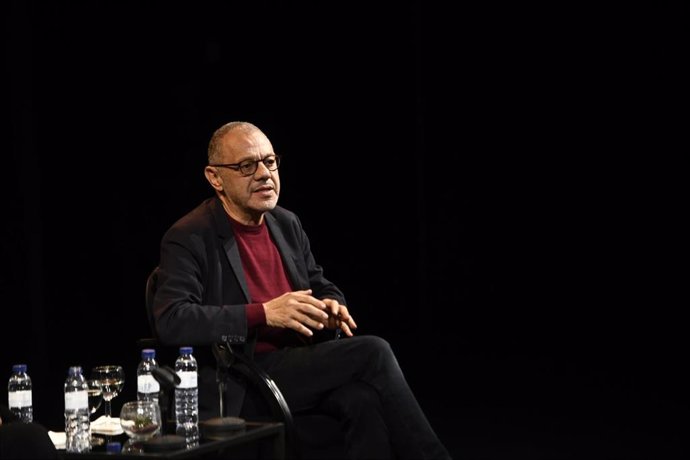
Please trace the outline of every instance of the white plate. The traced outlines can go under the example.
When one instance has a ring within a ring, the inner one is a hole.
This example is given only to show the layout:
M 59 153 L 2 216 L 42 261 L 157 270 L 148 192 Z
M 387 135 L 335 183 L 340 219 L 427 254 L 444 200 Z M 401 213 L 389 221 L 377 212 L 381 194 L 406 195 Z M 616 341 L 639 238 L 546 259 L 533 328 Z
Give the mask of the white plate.
M 111 417 L 109 421 L 104 414 L 97 419 L 91 422 L 91 432 L 93 433 L 106 435 L 113 436 L 122 434 L 123 432 L 120 422 L 120 417 Z

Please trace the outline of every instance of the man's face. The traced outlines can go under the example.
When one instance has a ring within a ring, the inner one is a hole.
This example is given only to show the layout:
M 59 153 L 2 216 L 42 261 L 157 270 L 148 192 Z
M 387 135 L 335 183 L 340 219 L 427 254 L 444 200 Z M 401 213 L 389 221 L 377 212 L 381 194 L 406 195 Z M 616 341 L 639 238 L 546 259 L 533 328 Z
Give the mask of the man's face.
M 214 186 L 224 197 L 224 203 L 228 211 L 233 218 L 244 224 L 255 225 L 260 223 L 264 213 L 275 208 L 278 200 L 280 188 L 280 181 L 272 145 L 266 136 L 258 130 L 237 130 L 227 133 L 223 141 L 223 155 L 213 164 L 224 164 L 239 165 L 240 171 L 229 167 L 212 166 L 213 172 L 217 177 L 221 186 L 221 190 Z M 257 169 L 251 174 L 243 175 L 255 167 Z M 273 172 L 269 167 L 276 168 Z

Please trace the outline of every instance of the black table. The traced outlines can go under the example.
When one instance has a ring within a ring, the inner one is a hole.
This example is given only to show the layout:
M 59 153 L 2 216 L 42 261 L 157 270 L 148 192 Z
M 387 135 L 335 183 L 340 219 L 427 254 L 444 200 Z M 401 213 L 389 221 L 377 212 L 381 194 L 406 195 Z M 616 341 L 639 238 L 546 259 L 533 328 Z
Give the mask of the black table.
M 171 459 L 214 459 L 218 458 L 247 459 L 274 459 L 281 460 L 285 459 L 284 436 L 284 428 L 282 423 L 264 423 L 247 421 L 245 429 L 229 435 L 221 440 L 202 440 L 197 447 L 168 452 L 152 453 L 126 453 L 114 454 L 105 452 L 105 446 L 94 447 L 91 452 L 83 453 L 70 453 L 60 450 L 58 457 L 65 460 L 106 460 L 114 460 L 114 458 L 126 458 L 137 459 L 148 458 Z M 123 445 L 128 438 L 124 435 L 113 437 L 110 440 L 122 441 Z

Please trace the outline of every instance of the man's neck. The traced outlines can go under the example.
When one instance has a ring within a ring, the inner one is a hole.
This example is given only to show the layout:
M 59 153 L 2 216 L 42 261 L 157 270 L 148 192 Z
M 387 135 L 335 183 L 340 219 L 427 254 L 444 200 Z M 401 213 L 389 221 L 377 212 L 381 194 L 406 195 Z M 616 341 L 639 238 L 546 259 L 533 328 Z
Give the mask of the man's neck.
M 232 209 L 225 199 L 221 195 L 220 199 L 224 209 L 229 216 L 234 220 L 239 223 L 248 226 L 257 226 L 262 224 L 263 220 L 263 213 L 259 214 L 258 217 L 253 215 L 239 213 Z

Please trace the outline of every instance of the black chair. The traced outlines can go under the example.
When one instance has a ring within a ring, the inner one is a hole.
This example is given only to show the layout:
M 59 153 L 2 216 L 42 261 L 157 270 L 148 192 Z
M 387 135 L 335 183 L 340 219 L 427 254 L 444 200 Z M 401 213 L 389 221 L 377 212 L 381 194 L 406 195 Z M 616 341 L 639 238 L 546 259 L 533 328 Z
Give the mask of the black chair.
M 313 413 L 293 415 L 279 388 L 267 373 L 257 366 L 251 359 L 240 353 L 236 353 L 229 344 L 217 343 L 212 346 L 212 352 L 216 360 L 220 399 L 219 416 L 224 416 L 223 397 L 227 378 L 242 379 L 248 383 L 248 396 L 253 402 L 253 412 L 247 415 L 253 420 L 262 421 L 279 421 L 284 423 L 286 458 L 298 460 L 337 460 L 346 458 L 345 440 L 341 425 L 336 419 L 324 413 Z M 139 347 L 144 348 L 167 348 L 158 339 L 153 311 L 153 302 L 157 286 L 158 274 L 158 266 L 149 275 L 146 283 L 145 300 L 146 312 L 152 337 L 139 340 Z M 175 353 L 170 348 L 165 355 L 170 360 L 174 359 Z M 173 410 L 167 410 L 172 415 Z

